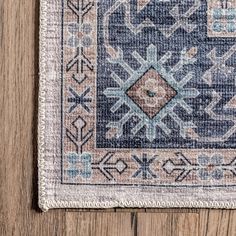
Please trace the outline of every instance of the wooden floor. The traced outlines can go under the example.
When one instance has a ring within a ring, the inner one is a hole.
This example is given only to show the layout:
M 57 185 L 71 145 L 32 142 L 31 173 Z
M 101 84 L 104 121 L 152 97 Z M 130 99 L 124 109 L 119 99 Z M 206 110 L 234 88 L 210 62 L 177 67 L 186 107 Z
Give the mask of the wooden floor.
M 193 236 L 197 235 L 206 236 L 236 236 L 236 211 L 218 210 L 157 210 L 130 210 L 86 211 L 54 210 L 47 213 L 41 213 L 37 207 L 37 149 L 36 145 L 37 127 L 38 64 L 38 48 L 39 0 L 0 0 L 0 100 L 0 198 L 0 236 L 11 235 L 34 236 L 56 236 L 63 235 L 74 236 L 150 236 L 155 235 L 160 236 L 164 235 L 173 236 Z

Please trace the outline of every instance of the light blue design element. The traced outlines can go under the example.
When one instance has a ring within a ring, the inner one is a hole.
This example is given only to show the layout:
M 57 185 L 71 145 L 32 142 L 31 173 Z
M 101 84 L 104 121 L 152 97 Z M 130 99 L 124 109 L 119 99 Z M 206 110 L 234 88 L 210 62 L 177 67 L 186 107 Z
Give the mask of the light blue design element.
M 92 39 L 88 36 L 86 36 L 82 38 L 82 45 L 85 47 L 90 47 L 92 43 Z
M 74 35 L 75 34 L 79 32 L 80 27 L 78 23 L 73 22 L 69 24 L 68 27 L 68 31 L 72 34 Z
M 178 156 L 178 161 L 177 161 L 173 158 L 174 159 L 169 159 L 163 163 L 162 167 L 165 172 L 169 175 L 173 175 L 175 172 L 177 175 L 175 181 L 177 182 L 181 182 L 185 179 L 193 173 L 191 172 L 195 172 L 198 177 L 202 180 L 208 180 L 212 179 L 217 181 L 223 179 L 226 172 L 229 174 L 230 173 L 234 176 L 236 176 L 236 157 L 231 160 L 230 162 L 226 163 L 224 161 L 224 157 L 220 154 L 216 154 L 210 157 L 204 154 L 199 155 L 197 158 L 197 163 L 193 163 L 182 153 L 176 153 L 177 158 Z
M 75 177 L 80 176 L 83 178 L 88 179 L 86 178 L 91 178 L 92 174 L 92 167 L 91 160 L 92 162 L 91 154 L 89 153 L 84 153 L 80 155 L 76 153 L 70 153 L 67 157 L 70 166 L 68 170 L 67 169 L 67 173 L 70 177 L 71 178 L 77 178 Z
M 223 15 L 223 10 L 221 9 L 214 9 L 213 12 L 213 19 L 214 19 L 218 20 L 223 18 L 224 14 Z
M 82 32 L 86 34 L 90 34 L 92 32 L 92 28 L 91 24 L 87 23 L 84 23 L 82 26 Z
M 200 155 L 198 158 L 199 169 L 198 172 L 199 178 L 203 180 L 213 179 L 218 180 L 222 179 L 224 177 L 223 162 L 224 160 L 222 156 L 216 155 L 215 155 L 212 157 L 211 158 L 205 155 Z
M 73 22 L 69 24 L 67 28 L 68 31 L 71 35 L 68 40 L 68 46 L 73 47 L 71 48 L 84 47 L 90 47 L 92 43 L 92 39 L 90 33 L 91 35 L 92 30 L 92 26 L 90 24 L 86 23 L 85 23 L 81 25 L 76 22 Z M 81 35 L 81 37 L 78 36 Z
M 68 40 L 68 45 L 73 48 L 77 48 L 79 46 L 79 42 L 80 43 L 78 38 L 73 36 L 71 36 Z
M 223 32 L 232 33 L 236 32 L 236 9 L 234 8 L 226 8 L 224 9 L 220 8 L 216 8 L 218 9 L 213 9 L 212 14 L 214 22 L 213 22 L 212 26 L 212 30 L 218 33 Z
M 226 27 L 227 27 L 227 31 L 232 33 L 235 32 L 236 32 L 236 22 L 232 22 L 234 21 L 230 22 L 229 22 Z
M 217 32 L 221 32 L 223 29 L 224 28 L 221 22 L 216 21 L 215 23 L 214 21 L 213 27 L 213 31 Z
M 146 137 L 151 143 L 156 137 L 156 129 L 157 125 L 168 137 L 172 132 L 162 120 L 168 115 L 177 123 L 180 129 L 180 135 L 184 138 L 186 138 L 189 130 L 197 127 L 191 122 L 184 122 L 174 111 L 174 107 L 179 104 L 188 114 L 192 114 L 192 109 L 184 100 L 188 98 L 194 98 L 199 95 L 199 91 L 194 88 L 185 88 L 185 86 L 195 75 L 190 71 L 181 81 L 177 81 L 174 77 L 175 73 L 181 71 L 184 65 L 192 64 L 196 61 L 185 48 L 181 53 L 180 61 L 172 68 L 165 68 L 165 64 L 172 56 L 172 52 L 167 52 L 163 57 L 158 60 L 157 57 L 157 48 L 152 43 L 147 49 L 147 58 L 146 60 L 137 52 L 135 50 L 132 54 L 134 57 L 141 65 L 139 69 L 135 71 L 127 64 L 123 58 L 123 51 L 118 47 L 118 57 L 114 59 L 109 58 L 108 61 L 113 64 L 118 64 L 131 76 L 124 82 L 118 75 L 113 72 L 111 76 L 115 82 L 119 85 L 119 87 L 107 88 L 104 92 L 105 96 L 109 98 L 118 98 L 119 100 L 112 106 L 111 110 L 114 114 L 124 103 L 131 109 L 119 121 L 111 122 L 106 127 L 117 130 L 116 138 L 123 136 L 123 128 L 126 122 L 134 115 L 139 117 L 140 121 L 131 131 L 133 135 L 134 135 L 144 127 L 146 127 Z M 152 118 L 148 117 L 138 105 L 127 95 L 126 91 L 140 79 L 150 68 L 155 69 L 178 94 L 167 104 Z
M 226 17 L 228 20 L 232 20 L 236 19 L 236 9 L 234 8 L 229 8 L 227 11 Z

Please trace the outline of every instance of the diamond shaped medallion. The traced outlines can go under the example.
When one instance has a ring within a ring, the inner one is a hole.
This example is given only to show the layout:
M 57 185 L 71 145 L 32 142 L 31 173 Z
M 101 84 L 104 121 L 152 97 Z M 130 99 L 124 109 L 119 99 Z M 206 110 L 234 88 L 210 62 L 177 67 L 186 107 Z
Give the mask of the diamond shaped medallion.
M 160 112 L 160 111 L 168 102 L 174 98 L 177 94 L 176 90 L 170 86 L 154 68 L 150 68 L 147 72 L 136 81 L 136 83 L 131 86 L 126 92 L 129 97 L 136 103 L 149 118 L 153 118 L 156 114 Z

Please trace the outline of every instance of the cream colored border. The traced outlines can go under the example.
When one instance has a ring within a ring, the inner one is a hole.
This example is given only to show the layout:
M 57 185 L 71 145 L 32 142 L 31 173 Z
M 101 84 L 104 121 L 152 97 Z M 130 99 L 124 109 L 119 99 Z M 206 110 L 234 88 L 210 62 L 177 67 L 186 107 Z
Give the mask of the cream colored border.
M 142 201 L 134 200 L 108 201 L 104 202 L 94 201 L 86 202 L 81 199 L 81 201 L 65 201 L 47 200 L 47 194 L 46 190 L 47 180 L 45 176 L 46 172 L 45 147 L 45 128 L 46 116 L 45 118 L 46 111 L 45 107 L 46 99 L 46 81 L 47 77 L 46 70 L 47 56 L 46 47 L 47 43 L 46 40 L 47 18 L 47 4 L 48 0 L 40 0 L 40 54 L 39 59 L 40 75 L 39 98 L 38 130 L 38 179 L 39 201 L 39 207 L 44 211 L 54 208 L 109 208 L 118 207 L 159 208 L 215 208 L 236 209 L 236 202 L 234 201 L 229 202 L 209 201 L 165 201 L 155 200 L 151 201 L 147 199 Z
M 39 50 L 39 77 L 40 75 L 39 84 L 39 94 L 38 117 L 38 192 L 39 190 L 38 196 L 39 206 L 43 211 L 47 211 L 49 209 L 48 204 L 49 204 L 46 199 L 46 192 L 45 188 L 46 182 L 46 178 L 44 177 L 45 157 L 45 152 L 44 148 L 45 146 L 44 142 L 45 132 L 45 99 L 46 69 L 46 45 L 45 47 L 46 42 L 47 10 L 47 0 L 40 0 L 40 30 L 39 37 L 40 35 Z
M 215 32 L 212 30 L 213 20 L 214 22 L 213 18 L 212 11 L 217 5 L 216 0 L 207 0 L 207 23 L 208 33 L 207 31 L 208 37 L 213 38 L 218 38 L 216 37 L 223 38 L 235 38 L 236 36 L 236 32 L 230 32 L 224 31 L 217 33 L 219 32 Z M 236 3 L 234 2 L 231 3 L 234 5 L 230 7 L 236 7 Z

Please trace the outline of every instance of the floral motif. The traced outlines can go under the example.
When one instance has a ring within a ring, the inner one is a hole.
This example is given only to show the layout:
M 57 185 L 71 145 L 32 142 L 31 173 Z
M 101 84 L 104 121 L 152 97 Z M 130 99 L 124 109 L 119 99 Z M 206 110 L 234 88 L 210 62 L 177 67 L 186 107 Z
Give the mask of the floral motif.
M 73 48 L 76 48 L 80 46 L 83 47 L 90 47 L 92 43 L 92 38 L 91 40 L 90 33 L 92 32 L 92 28 L 90 24 L 86 23 L 85 23 L 81 25 L 73 22 L 68 25 L 68 30 L 71 35 L 68 40 L 68 45 Z
M 227 36 L 235 36 L 236 30 L 236 5 L 235 1 L 225 0 L 221 0 L 219 1 L 213 1 L 211 2 L 212 6 L 210 5 L 211 10 L 209 15 L 211 27 L 212 32 L 222 37 L 226 37 L 223 33 L 227 34 Z
M 67 170 L 67 174 L 72 178 L 74 178 L 78 176 L 80 176 L 86 179 L 91 177 L 92 173 L 91 162 L 91 155 L 88 153 L 84 153 L 80 155 L 76 153 L 69 153 L 67 159 L 68 157 L 68 162 L 70 166 L 69 170 Z
M 215 155 L 211 157 L 209 157 L 205 155 L 201 155 L 198 157 L 198 161 L 199 167 L 198 174 L 200 178 L 200 179 L 205 180 L 212 179 L 219 180 L 223 178 L 224 176 L 224 172 L 222 168 L 223 161 L 223 157 L 218 155 Z

